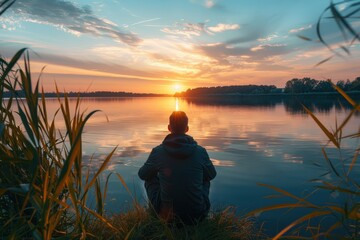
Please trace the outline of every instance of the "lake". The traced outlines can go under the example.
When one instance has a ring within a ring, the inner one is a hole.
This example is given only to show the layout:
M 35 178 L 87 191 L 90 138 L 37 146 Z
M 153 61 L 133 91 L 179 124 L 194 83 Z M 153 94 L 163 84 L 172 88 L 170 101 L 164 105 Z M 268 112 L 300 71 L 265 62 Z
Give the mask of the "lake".
M 266 199 L 265 197 L 277 193 L 267 188 L 258 186 L 257 182 L 276 186 L 299 196 L 304 196 L 314 190 L 314 184 L 308 181 L 317 178 L 329 168 L 325 161 L 321 148 L 327 144 L 326 137 L 311 117 L 304 112 L 298 100 L 294 99 L 285 100 L 272 98 L 263 99 L 256 97 L 249 99 L 238 98 L 194 99 L 185 100 L 168 97 L 160 98 L 83 98 L 82 107 L 91 110 L 98 109 L 103 110 L 90 119 L 85 129 L 83 150 L 84 158 L 95 169 L 113 148 L 118 147 L 108 167 L 108 172 L 116 172 L 122 175 L 134 195 L 142 204 L 146 199 L 142 181 L 137 176 L 138 169 L 146 160 L 152 148 L 161 143 L 164 137 L 168 134 L 167 127 L 169 114 L 176 109 L 185 111 L 189 118 L 189 134 L 201 145 L 206 148 L 219 174 L 211 183 L 211 202 L 215 209 L 232 205 L 237 207 L 239 215 L 257 208 L 280 202 L 291 202 L 285 198 Z M 335 129 L 335 118 L 339 123 L 346 117 L 350 110 L 336 100 L 313 102 L 305 97 L 304 102 L 328 128 Z M 110 180 L 106 207 L 110 213 L 122 211 L 131 205 L 131 198 L 117 178 L 113 176 Z M 262 214 L 258 217 L 265 222 L 265 229 L 273 232 L 282 227 L 300 212 L 282 212 Z M 329 195 L 320 193 L 313 197 L 314 202 L 331 201 L 340 201 L 338 193 Z M 344 148 L 343 158 L 349 160 L 351 149 L 358 144 L 358 140 L 352 139 L 343 142 Z M 350 120 L 343 136 L 359 129 L 359 113 Z M 330 143 L 326 148 L 330 158 L 336 160 L 339 154 Z M 57 101 L 48 99 L 48 108 L 54 110 L 57 106 Z M 332 180 L 333 175 L 326 175 L 327 180 Z M 321 163 L 323 167 L 315 166 L 314 162 Z

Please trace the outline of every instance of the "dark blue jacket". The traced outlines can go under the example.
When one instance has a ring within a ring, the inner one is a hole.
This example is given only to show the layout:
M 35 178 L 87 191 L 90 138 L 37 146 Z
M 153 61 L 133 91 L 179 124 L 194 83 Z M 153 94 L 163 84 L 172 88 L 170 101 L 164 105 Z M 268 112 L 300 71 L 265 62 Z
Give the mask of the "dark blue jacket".
M 160 146 L 154 147 L 143 167 L 141 167 L 138 174 L 142 180 L 149 181 L 157 175 L 159 179 L 161 192 L 161 201 L 167 203 L 171 203 L 175 214 L 181 217 L 190 216 L 196 218 L 208 212 L 210 205 L 208 196 L 209 194 L 210 181 L 216 176 L 216 171 L 205 149 L 197 144 L 191 136 L 184 134 L 168 134 Z

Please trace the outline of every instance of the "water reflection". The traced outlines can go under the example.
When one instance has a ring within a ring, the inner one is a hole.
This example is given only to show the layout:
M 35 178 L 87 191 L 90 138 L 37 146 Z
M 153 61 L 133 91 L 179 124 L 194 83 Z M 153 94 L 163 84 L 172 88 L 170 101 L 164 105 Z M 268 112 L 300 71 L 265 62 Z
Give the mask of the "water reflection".
M 314 165 L 314 162 L 324 163 L 321 148 L 327 144 L 326 137 L 309 116 L 304 114 L 298 100 L 290 99 L 248 99 L 240 98 L 236 100 L 226 98 L 209 100 L 205 99 L 141 98 L 117 99 L 84 99 L 82 103 L 83 109 L 101 109 L 103 113 L 97 114 L 89 120 L 84 132 L 84 162 L 95 169 L 99 167 L 106 156 L 114 147 L 118 146 L 107 171 L 120 173 L 140 201 L 145 202 L 143 183 L 137 178 L 137 171 L 147 158 L 152 148 L 160 144 L 167 133 L 168 116 L 178 107 L 189 116 L 190 133 L 200 145 L 207 149 L 210 157 L 217 169 L 218 175 L 213 182 L 210 197 L 214 207 L 222 207 L 228 204 L 237 206 L 240 211 L 244 212 L 279 201 L 278 199 L 265 199 L 264 197 L 274 193 L 269 190 L 257 186 L 258 181 L 277 186 L 297 195 L 305 195 L 313 190 L 313 185 L 307 181 L 318 177 L 325 172 L 327 166 L 320 168 Z M 339 122 L 346 117 L 348 112 L 346 104 L 334 100 L 314 102 L 309 99 L 304 99 L 306 105 L 315 110 L 317 116 L 329 129 L 335 127 L 335 114 Z M 119 211 L 119 206 L 131 202 L 131 198 L 119 181 L 115 178 L 111 178 L 109 184 L 108 199 L 113 199 L 106 206 L 109 211 Z M 351 162 L 350 152 L 356 143 L 353 138 L 344 142 L 345 151 L 342 157 Z M 349 129 L 344 129 L 343 135 L 350 134 L 352 129 L 359 129 L 359 115 L 349 121 Z M 329 158 L 338 158 L 337 149 L 329 147 L 328 154 Z M 58 101 L 48 100 L 48 109 L 55 111 Z M 275 216 L 265 215 L 261 217 L 274 220 Z M 283 222 L 289 222 L 286 216 Z M 356 169 L 353 174 L 359 174 Z
M 284 105 L 286 112 L 293 114 L 307 114 L 303 107 L 304 104 L 308 108 L 313 112 L 328 113 L 334 108 L 337 110 L 341 110 L 345 109 L 349 110 L 352 106 L 341 96 L 339 95 L 319 95 L 285 96 L 278 95 L 270 96 L 263 95 L 255 96 L 218 96 L 202 97 L 186 98 L 185 100 L 190 104 L 201 105 L 224 106 L 232 106 L 237 107 L 241 106 L 245 107 L 257 107 L 274 108 L 279 105 Z M 357 95 L 351 95 L 354 100 L 359 101 L 360 97 L 357 93 Z
M 235 166 L 235 165 L 234 161 L 226 160 L 222 160 L 211 158 L 211 160 L 214 166 L 218 166 L 229 167 Z
M 179 111 L 179 98 L 175 98 L 175 111 Z

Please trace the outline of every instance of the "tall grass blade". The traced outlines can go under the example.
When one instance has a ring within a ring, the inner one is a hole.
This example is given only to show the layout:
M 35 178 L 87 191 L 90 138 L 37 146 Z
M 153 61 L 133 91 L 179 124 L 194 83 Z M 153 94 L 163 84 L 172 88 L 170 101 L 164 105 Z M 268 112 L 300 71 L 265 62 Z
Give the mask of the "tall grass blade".
M 303 40 L 308 41 L 312 41 L 312 39 L 304 36 L 302 35 L 298 35 L 296 36 Z
M 331 214 L 331 211 L 315 211 L 300 218 L 296 220 L 279 232 L 273 239 L 274 240 L 276 240 L 283 236 L 284 234 L 292 228 L 303 222 L 314 218 L 317 217 L 326 215 Z
M 126 235 L 124 239 L 125 240 L 129 240 L 132 233 L 137 225 L 136 223 Z
M 269 188 L 282 194 L 291 198 L 298 200 L 298 201 L 308 205 L 308 206 L 312 207 L 317 208 L 317 206 L 313 204 L 312 204 L 304 199 L 305 198 L 300 198 L 284 190 L 274 186 L 262 183 L 257 183 L 257 185 Z
M 314 65 L 314 67 L 317 67 L 327 62 L 333 58 L 335 56 L 333 55 L 321 61 Z
M 81 134 L 85 125 L 85 124 L 91 116 L 97 112 L 99 112 L 96 110 L 91 112 L 85 117 L 85 118 L 81 124 L 77 134 L 72 144 L 69 154 L 61 171 L 58 182 L 56 185 L 55 195 L 59 194 L 61 190 L 65 184 L 68 175 L 70 174 L 71 168 L 73 165 L 80 150 L 80 146 L 78 145 L 80 142 L 81 138 Z
M 128 187 L 125 181 L 122 176 L 118 173 L 115 173 L 118 178 L 122 184 L 125 188 L 128 193 L 132 198 L 134 200 L 133 194 L 132 193 Z
M 322 148 L 322 151 L 325 158 L 327 162 L 331 168 L 334 173 L 339 177 L 340 175 L 334 166 L 331 161 L 328 157 L 326 152 L 324 148 Z
M 94 211 L 86 206 L 86 205 L 81 206 L 87 211 L 98 219 L 102 221 L 104 223 L 109 227 L 117 232 L 120 231 L 116 228 L 105 218 Z
M 302 105 L 303 107 L 306 111 L 313 119 L 321 129 L 326 135 L 331 142 L 339 149 L 340 147 L 339 142 L 335 139 L 334 135 L 330 133 L 330 132 L 316 117 L 306 106 Z
M 10 72 L 16 64 L 20 58 L 24 53 L 27 49 L 28 48 L 22 48 L 16 53 L 8 64 L 5 70 L 2 74 L 0 78 L 0 84 L 4 84 L 3 83 Z M 11 90 L 10 88 L 9 90 Z
M 9 3 L 8 4 L 4 9 L 0 10 L 0 16 L 7 10 L 15 3 L 15 0 Z M 4 2 L 0 4 L 0 7 L 2 7 L 8 2 L 10 1 L 6 0 Z
M 342 25 L 343 23 L 341 19 L 343 19 L 343 16 L 339 13 L 333 3 L 332 5 L 331 3 L 330 8 L 331 12 L 333 15 L 337 25 L 340 30 L 342 34 L 344 39 L 347 41 L 347 37 L 344 26 Z
M 335 4 L 331 4 L 330 7 L 331 11 L 335 18 L 339 20 L 350 33 L 359 40 L 360 40 L 360 38 L 358 34 L 348 22 L 338 11 L 334 5 Z
M 299 203 L 286 203 L 282 204 L 277 204 L 260 208 L 257 208 L 257 209 L 250 212 L 245 215 L 250 217 L 255 215 L 260 214 L 263 212 L 270 211 L 278 209 L 290 208 L 302 208 L 307 207 L 307 205 Z
M 360 110 L 360 108 L 358 104 L 346 93 L 339 87 L 334 84 L 333 83 L 333 87 L 348 101 L 352 106 L 358 110 Z
M 355 165 L 359 155 L 359 150 L 360 152 L 359 148 L 358 150 L 356 150 L 351 163 L 350 164 L 347 174 L 348 177 L 350 173 Z
M 100 174 L 102 172 L 105 170 L 107 165 L 117 148 L 117 147 L 112 150 L 112 151 L 106 158 L 96 173 L 93 177 L 91 181 L 84 187 L 84 190 L 85 194 L 87 193 L 91 186 L 95 183 L 97 178 Z

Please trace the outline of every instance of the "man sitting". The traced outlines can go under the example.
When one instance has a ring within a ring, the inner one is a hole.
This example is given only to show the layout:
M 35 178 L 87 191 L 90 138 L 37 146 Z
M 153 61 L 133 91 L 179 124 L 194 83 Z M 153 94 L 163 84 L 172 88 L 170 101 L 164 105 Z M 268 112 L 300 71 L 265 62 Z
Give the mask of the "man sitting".
M 152 207 L 160 217 L 168 221 L 178 218 L 186 224 L 193 224 L 205 218 L 209 211 L 210 207 L 209 194 L 210 182 L 216 175 L 216 171 L 205 149 L 197 144 L 197 142 L 190 136 L 186 134 L 189 130 L 188 123 L 188 119 L 185 113 L 181 111 L 175 111 L 170 115 L 168 129 L 171 133 L 167 135 L 161 144 L 153 149 L 144 165 L 139 170 L 138 174 L 141 179 L 145 181 L 145 186 L 148 198 Z

